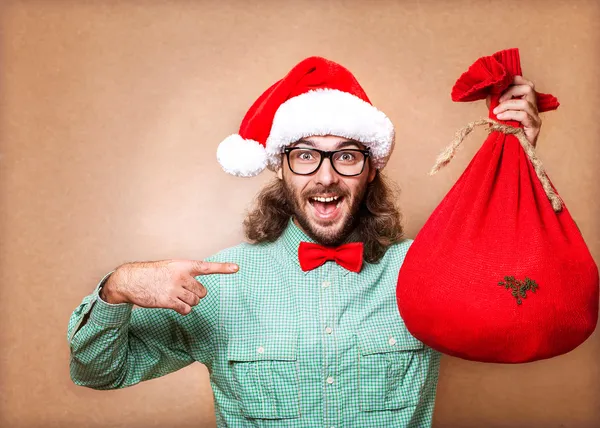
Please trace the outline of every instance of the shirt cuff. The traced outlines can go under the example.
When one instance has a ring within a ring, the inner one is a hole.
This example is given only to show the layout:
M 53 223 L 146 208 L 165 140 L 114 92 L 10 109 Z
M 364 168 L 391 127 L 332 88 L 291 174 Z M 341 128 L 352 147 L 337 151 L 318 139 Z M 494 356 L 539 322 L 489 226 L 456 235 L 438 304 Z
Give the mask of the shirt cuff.
M 105 327 L 118 327 L 128 322 L 134 305 L 130 303 L 111 304 L 103 300 L 100 296 L 100 290 L 108 278 L 114 271 L 106 275 L 100 282 L 96 290 L 96 299 L 90 314 L 90 320 L 96 324 Z

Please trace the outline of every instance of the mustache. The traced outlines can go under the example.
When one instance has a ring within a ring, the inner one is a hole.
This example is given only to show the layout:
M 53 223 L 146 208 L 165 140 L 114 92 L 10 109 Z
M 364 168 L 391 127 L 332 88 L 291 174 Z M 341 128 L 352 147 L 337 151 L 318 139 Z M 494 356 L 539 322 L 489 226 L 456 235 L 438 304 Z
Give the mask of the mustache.
M 329 193 L 334 194 L 341 197 L 345 197 L 349 196 L 349 192 L 336 185 L 329 186 L 318 186 L 314 188 L 308 190 L 302 193 L 302 197 L 309 198 L 315 197 L 319 195 Z

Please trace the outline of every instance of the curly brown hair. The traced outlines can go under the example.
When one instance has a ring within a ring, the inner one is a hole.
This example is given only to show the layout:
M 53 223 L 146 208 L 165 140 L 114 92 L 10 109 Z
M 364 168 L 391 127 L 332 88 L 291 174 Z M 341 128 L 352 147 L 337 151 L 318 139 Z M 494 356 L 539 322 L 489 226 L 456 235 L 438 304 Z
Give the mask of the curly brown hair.
M 356 214 L 356 226 L 355 231 L 359 239 L 364 245 L 364 260 L 370 263 L 375 263 L 380 260 L 391 245 L 402 240 L 404 233 L 401 221 L 401 213 L 396 204 L 397 196 L 399 192 L 397 187 L 378 171 L 373 181 L 367 185 L 364 197 Z M 288 199 L 288 193 L 282 180 L 276 178 L 262 189 L 257 196 L 254 209 L 250 210 L 244 222 L 244 226 L 246 238 L 252 243 L 273 242 L 281 236 L 287 226 L 290 218 L 294 216 L 293 205 Z

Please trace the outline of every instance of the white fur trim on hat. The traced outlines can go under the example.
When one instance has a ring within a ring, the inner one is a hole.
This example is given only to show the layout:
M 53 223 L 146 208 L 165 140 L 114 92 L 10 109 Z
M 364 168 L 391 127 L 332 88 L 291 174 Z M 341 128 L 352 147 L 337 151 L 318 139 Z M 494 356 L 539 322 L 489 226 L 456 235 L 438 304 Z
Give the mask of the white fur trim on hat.
M 316 89 L 289 99 L 280 106 L 275 114 L 270 134 L 266 142 L 267 161 L 269 168 L 275 170 L 280 165 L 282 148 L 302 138 L 314 135 L 333 135 L 355 140 L 362 143 L 369 148 L 374 166 L 379 169 L 384 167 L 393 150 L 395 135 L 394 126 L 387 116 L 372 105 L 349 93 L 333 89 Z
M 217 159 L 224 171 L 235 176 L 246 177 L 256 176 L 265 169 L 267 161 L 265 147 L 256 141 L 243 139 L 239 134 L 233 134 L 224 139 L 219 145 L 217 149 Z

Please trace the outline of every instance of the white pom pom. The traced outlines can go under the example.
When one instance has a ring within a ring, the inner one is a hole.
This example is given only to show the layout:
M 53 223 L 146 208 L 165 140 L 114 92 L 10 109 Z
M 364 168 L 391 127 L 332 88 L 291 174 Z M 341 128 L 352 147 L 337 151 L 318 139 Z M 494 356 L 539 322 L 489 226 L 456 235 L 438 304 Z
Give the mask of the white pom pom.
M 233 134 L 224 139 L 219 145 L 217 151 L 217 159 L 224 171 L 232 175 L 243 177 L 249 177 L 256 176 L 265 169 L 267 157 L 264 146 L 254 140 L 249 140 L 243 139 L 239 134 Z

